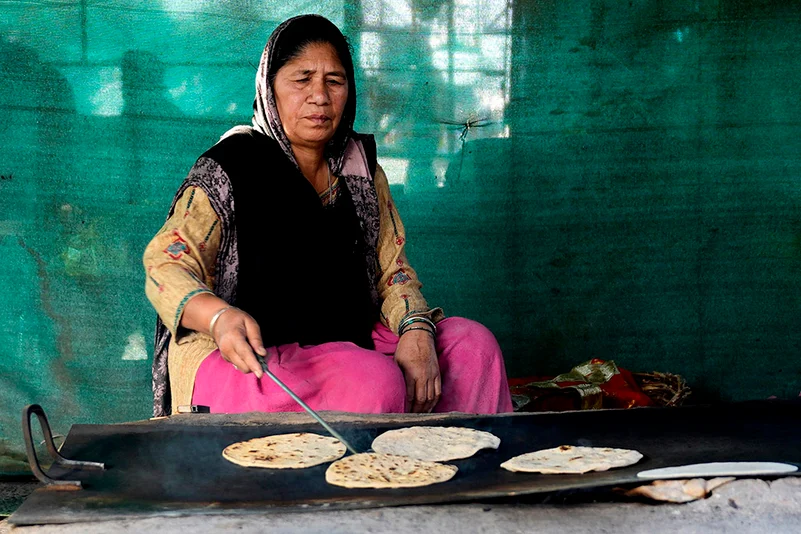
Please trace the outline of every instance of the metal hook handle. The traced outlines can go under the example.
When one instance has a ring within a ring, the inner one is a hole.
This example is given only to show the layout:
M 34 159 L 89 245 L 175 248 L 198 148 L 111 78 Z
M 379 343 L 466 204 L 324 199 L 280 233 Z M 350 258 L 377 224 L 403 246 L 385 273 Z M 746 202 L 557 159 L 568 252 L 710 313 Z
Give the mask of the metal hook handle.
M 44 435 L 44 439 L 47 449 L 55 464 L 65 467 L 71 467 L 81 469 L 105 469 L 104 463 L 72 460 L 62 457 L 55 446 L 49 423 L 44 411 L 40 405 L 34 404 L 23 407 L 22 418 L 22 427 L 29 464 L 34 475 L 44 484 L 62 489 L 78 489 L 82 487 L 80 481 L 58 480 L 51 478 L 42 470 L 37 457 L 32 436 L 31 416 L 36 414 Z

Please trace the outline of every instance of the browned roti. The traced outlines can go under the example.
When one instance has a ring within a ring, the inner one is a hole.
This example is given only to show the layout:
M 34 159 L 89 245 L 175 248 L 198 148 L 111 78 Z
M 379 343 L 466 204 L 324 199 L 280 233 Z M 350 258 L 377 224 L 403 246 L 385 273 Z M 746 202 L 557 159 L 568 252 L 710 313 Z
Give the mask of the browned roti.
M 425 486 L 447 481 L 453 477 L 458 471 L 457 467 L 395 455 L 374 453 L 361 453 L 341 459 L 331 464 L 326 471 L 326 481 L 331 484 L 348 488 L 396 488 Z
M 340 441 L 334 438 L 311 433 L 296 433 L 262 437 L 232 444 L 225 448 L 222 453 L 223 457 L 230 462 L 247 467 L 256 467 L 278 469 L 293 469 L 309 467 L 341 458 L 345 454 L 346 448 Z

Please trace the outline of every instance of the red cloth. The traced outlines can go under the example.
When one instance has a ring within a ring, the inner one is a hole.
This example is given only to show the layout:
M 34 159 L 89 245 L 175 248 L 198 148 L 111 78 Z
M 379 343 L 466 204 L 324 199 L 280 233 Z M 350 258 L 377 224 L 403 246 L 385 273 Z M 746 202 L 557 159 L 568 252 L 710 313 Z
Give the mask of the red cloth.
M 613 361 L 606 361 L 599 359 L 593 359 L 577 366 L 568 373 L 554 377 L 533 376 L 521 378 L 513 378 L 509 380 L 512 395 L 520 395 L 530 400 L 521 407 L 520 411 L 560 411 L 599 408 L 630 408 L 638 406 L 651 406 L 655 403 L 638 386 L 630 371 L 617 367 Z

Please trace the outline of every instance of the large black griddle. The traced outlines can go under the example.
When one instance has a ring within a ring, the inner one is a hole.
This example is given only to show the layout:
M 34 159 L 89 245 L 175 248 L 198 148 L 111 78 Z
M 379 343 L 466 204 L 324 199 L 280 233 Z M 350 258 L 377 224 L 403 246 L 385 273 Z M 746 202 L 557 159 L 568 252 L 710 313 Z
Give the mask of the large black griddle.
M 231 443 L 265 435 L 305 431 L 324 433 L 314 424 L 214 424 L 227 416 L 198 414 L 165 420 L 112 425 L 73 425 L 60 452 L 66 458 L 104 463 L 107 469 L 79 471 L 53 466 L 48 475 L 56 479 L 80 480 L 83 489 L 68 491 L 44 487 L 34 492 L 9 520 L 14 525 L 61 523 L 189 513 L 208 514 L 362 508 L 481 500 L 530 494 L 644 483 L 636 474 L 645 469 L 709 462 L 736 461 L 770 461 L 801 465 L 801 402 L 756 401 L 726 405 L 673 408 L 650 408 L 469 417 L 462 416 L 419 418 L 413 423 L 381 422 L 382 416 L 364 416 L 361 420 L 337 423 L 338 430 L 361 451 L 369 448 L 373 438 L 387 430 L 416 424 L 463 426 L 492 432 L 502 439 L 499 450 L 483 450 L 472 458 L 450 462 L 460 470 L 449 482 L 420 488 L 398 489 L 347 489 L 326 484 L 324 474 L 328 464 L 300 470 L 272 470 L 240 467 L 223 459 L 220 452 Z M 645 457 L 634 466 L 580 475 L 545 475 L 506 472 L 498 464 L 516 455 L 563 444 L 638 449 Z

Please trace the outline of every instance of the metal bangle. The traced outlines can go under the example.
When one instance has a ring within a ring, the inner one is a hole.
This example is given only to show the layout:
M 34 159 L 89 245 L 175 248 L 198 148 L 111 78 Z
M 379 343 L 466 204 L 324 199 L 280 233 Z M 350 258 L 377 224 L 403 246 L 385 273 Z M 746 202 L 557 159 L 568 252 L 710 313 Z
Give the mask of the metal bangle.
M 405 319 L 400 323 L 399 328 L 399 336 L 410 326 L 415 323 L 424 323 L 431 327 L 432 330 L 435 334 L 437 329 L 433 321 L 426 317 L 420 316 L 412 316 Z
M 424 316 L 418 315 L 413 315 L 415 316 L 410 316 L 405 319 L 401 322 L 400 326 L 406 326 L 415 322 L 425 322 L 434 327 L 434 323 L 428 318 Z
M 414 323 L 422 323 L 422 324 L 433 332 L 436 333 L 436 329 L 429 323 L 421 321 L 414 321 L 416 322 L 411 322 L 406 324 L 399 328 L 398 334 L 399 336 L 406 332 Z
M 430 329 L 425 327 L 419 326 L 421 327 L 409 327 L 404 330 L 403 331 L 400 335 L 402 335 L 409 331 L 414 330 L 422 330 L 427 332 L 433 337 L 435 337 L 435 332 Z
M 209 333 L 214 340 L 214 328 L 220 316 L 227 311 L 235 307 L 230 305 L 225 307 L 224 307 L 216 312 L 212 317 L 209 323 Z
M 408 330 L 409 330 L 413 323 L 405 325 L 403 327 L 399 329 L 398 335 L 400 336 Z M 431 327 L 431 325 L 427 323 L 423 323 L 422 327 L 423 326 L 432 331 L 432 333 L 436 334 L 436 329 Z

